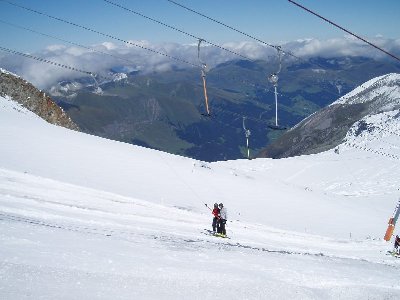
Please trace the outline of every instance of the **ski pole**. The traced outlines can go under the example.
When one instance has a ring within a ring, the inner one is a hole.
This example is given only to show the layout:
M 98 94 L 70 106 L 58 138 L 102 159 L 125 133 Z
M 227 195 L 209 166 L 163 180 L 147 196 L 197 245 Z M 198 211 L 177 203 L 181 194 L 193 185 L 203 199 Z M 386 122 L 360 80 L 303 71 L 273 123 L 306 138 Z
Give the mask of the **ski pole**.
M 204 203 L 207 208 L 211 211 L 212 211 L 211 208 L 206 204 L 208 203 Z

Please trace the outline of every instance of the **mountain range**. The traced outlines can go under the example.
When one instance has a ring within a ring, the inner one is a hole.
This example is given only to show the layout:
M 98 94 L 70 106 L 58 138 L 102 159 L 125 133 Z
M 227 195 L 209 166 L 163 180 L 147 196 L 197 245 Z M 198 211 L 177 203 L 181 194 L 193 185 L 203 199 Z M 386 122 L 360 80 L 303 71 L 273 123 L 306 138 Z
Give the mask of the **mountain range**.
M 199 69 L 178 69 L 162 73 L 145 74 L 137 71 L 125 74 L 112 71 L 113 80 L 95 82 L 90 78 L 61 82 L 47 90 L 83 132 L 206 161 L 228 160 L 246 157 L 246 139 L 243 125 L 251 131 L 250 142 L 251 157 L 255 156 L 268 145 L 272 145 L 284 132 L 270 127 L 275 123 L 275 108 L 273 88 L 267 79 L 268 75 L 276 71 L 278 62 L 252 61 L 242 61 L 238 60 L 221 64 L 207 72 L 207 87 L 210 104 L 211 118 L 202 115 L 205 111 L 203 89 Z M 362 57 L 341 57 L 328 59 L 322 58 L 314 58 L 303 61 L 286 61 L 279 75 L 278 92 L 278 121 L 283 127 L 290 128 L 320 109 L 325 107 L 353 89 L 371 78 L 393 72 L 400 72 L 400 66 L 385 62 Z

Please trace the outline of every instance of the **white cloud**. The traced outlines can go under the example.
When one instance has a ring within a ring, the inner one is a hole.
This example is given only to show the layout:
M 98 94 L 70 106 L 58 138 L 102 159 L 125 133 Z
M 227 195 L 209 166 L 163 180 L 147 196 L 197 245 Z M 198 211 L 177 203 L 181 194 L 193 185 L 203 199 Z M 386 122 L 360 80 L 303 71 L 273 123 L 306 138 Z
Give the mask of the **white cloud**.
M 338 38 L 326 40 L 311 39 L 297 40 L 286 44 L 286 48 L 292 51 L 297 55 L 303 57 L 313 57 L 320 56 L 325 58 L 343 56 L 364 56 L 376 59 L 380 59 L 386 56 L 386 54 L 359 40 L 352 36 L 349 35 L 342 38 Z M 400 53 L 400 40 L 386 39 L 379 36 L 369 41 L 385 50 Z
M 194 67 L 189 65 L 129 44 L 116 44 L 109 42 L 104 42 L 90 47 L 96 50 L 110 54 L 106 55 L 75 46 L 50 45 L 38 53 L 34 54 L 35 56 L 101 75 L 107 74 L 108 70 L 117 67 L 124 70 L 140 70 L 144 72 L 161 72 L 170 70 L 175 67 L 184 68 Z M 297 56 L 304 57 L 317 57 L 364 56 L 379 59 L 385 56 L 383 53 L 351 36 L 340 38 L 325 40 L 311 39 L 301 39 L 281 44 L 284 50 L 292 52 Z M 0 65 L 16 73 L 41 88 L 46 88 L 61 80 L 80 77 L 85 75 L 38 61 L 13 55 L 0 55 Z M 189 44 L 164 43 L 154 44 L 147 41 L 135 41 L 130 42 L 186 61 L 195 64 L 199 63 L 197 56 L 197 43 Z M 253 59 L 269 60 L 277 54 L 275 49 L 259 43 L 246 41 L 227 43 L 221 45 L 224 47 Z M 208 67 L 212 68 L 218 64 L 234 59 L 241 59 L 241 57 L 206 44 L 201 44 L 201 60 L 207 63 Z M 380 35 L 370 41 L 391 52 L 400 53 L 400 40 L 385 39 Z
M 50 45 L 46 47 L 45 50 L 52 51 L 56 51 L 65 49 L 67 47 L 64 45 Z
M 113 43 L 109 42 L 104 42 L 100 45 L 98 45 L 98 48 L 106 48 L 103 50 L 114 50 L 118 48 L 118 46 Z

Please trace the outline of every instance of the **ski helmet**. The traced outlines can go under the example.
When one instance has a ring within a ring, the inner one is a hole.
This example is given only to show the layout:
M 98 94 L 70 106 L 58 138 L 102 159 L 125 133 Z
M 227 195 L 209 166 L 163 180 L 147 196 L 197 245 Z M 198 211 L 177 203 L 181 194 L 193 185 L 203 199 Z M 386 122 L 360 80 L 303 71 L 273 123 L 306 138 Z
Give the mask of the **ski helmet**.
M 219 207 L 223 207 L 223 203 L 221 203 L 220 202 Z
M 214 203 L 214 206 L 215 208 L 218 207 L 218 203 Z

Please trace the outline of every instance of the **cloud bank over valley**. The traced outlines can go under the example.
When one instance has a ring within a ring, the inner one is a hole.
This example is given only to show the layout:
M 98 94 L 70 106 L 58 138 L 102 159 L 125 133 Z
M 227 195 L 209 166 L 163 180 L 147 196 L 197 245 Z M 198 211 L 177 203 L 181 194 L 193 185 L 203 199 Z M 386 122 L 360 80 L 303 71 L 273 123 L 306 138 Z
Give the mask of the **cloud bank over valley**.
M 199 65 L 197 43 L 189 44 L 167 43 L 152 43 L 148 41 L 129 41 L 133 44 L 119 44 L 109 42 L 83 47 L 54 44 L 50 45 L 38 53 L 30 53 L 31 55 L 79 69 L 105 76 L 112 70 L 116 72 L 125 72 L 140 71 L 144 73 L 161 72 L 172 70 L 178 68 L 196 68 L 190 64 Z M 288 52 L 305 59 L 312 57 L 325 57 L 323 58 L 350 56 L 362 56 L 377 59 L 388 59 L 383 53 L 350 36 L 326 40 L 312 39 L 304 39 L 281 43 L 283 50 Z M 4 68 L 14 72 L 41 88 L 47 88 L 62 80 L 82 77 L 86 75 L 74 71 L 58 67 L 35 60 L 19 56 L 2 53 L 0 57 L 0 65 Z M 275 49 L 257 42 L 242 41 L 238 42 L 223 43 L 223 47 L 245 56 L 253 60 L 274 60 L 277 53 Z M 231 60 L 244 58 L 218 48 L 202 43 L 200 56 L 210 69 L 217 65 Z M 400 39 L 388 39 L 378 36 L 370 41 L 395 54 L 400 54 Z M 138 45 L 170 56 L 164 56 L 132 45 Z M 283 60 L 294 59 L 290 55 L 286 55 Z M 170 59 L 175 56 L 178 60 Z M 180 62 L 183 60 L 189 63 Z

